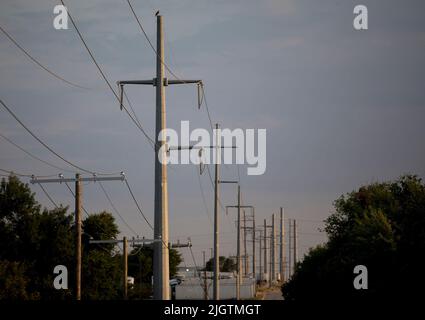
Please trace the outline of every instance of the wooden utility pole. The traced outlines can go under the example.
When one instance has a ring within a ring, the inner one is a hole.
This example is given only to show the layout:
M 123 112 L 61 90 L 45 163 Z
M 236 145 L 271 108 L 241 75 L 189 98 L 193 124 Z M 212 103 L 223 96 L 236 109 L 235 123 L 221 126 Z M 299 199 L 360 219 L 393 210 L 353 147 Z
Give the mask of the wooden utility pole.
M 201 80 L 169 80 L 165 77 L 164 70 L 164 44 L 162 16 L 158 14 L 157 19 L 156 77 L 152 80 L 141 80 L 119 81 L 117 83 L 119 88 L 121 109 L 123 105 L 122 99 L 124 90 L 124 85 L 128 84 L 145 85 L 152 85 L 156 87 L 156 115 L 155 138 L 155 194 L 154 201 L 155 205 L 154 214 L 154 239 L 159 240 L 154 242 L 153 275 L 154 283 L 154 300 L 170 300 L 169 273 L 169 251 L 167 246 L 169 234 L 168 215 L 168 187 L 166 155 L 167 151 L 164 145 L 166 141 L 165 131 L 166 127 L 166 116 L 165 87 L 169 85 L 178 84 L 197 84 L 199 93 L 199 86 L 203 84 Z
M 76 279 L 76 300 L 81 300 L 81 279 L 82 257 L 82 217 L 81 219 L 82 213 L 82 185 L 80 179 L 80 175 L 77 173 L 75 177 L 75 213 L 76 243 L 76 275 L 75 273 Z
M 75 183 L 75 233 L 76 237 L 75 242 L 75 294 L 77 300 L 81 300 L 81 276 L 82 254 L 82 240 L 81 242 L 82 234 L 82 199 L 83 193 L 82 186 L 82 182 L 111 181 L 122 181 L 126 180 L 123 172 L 120 176 L 110 177 L 82 177 L 77 173 L 74 178 L 65 178 L 61 175 L 59 175 L 59 178 L 50 179 L 40 179 L 33 177 L 29 182 L 33 184 L 56 183 L 65 183 L 69 182 Z
M 143 244 L 147 242 L 149 246 L 154 246 L 155 242 L 162 241 L 157 239 L 130 239 L 128 240 L 126 236 L 121 240 L 116 240 L 112 239 L 106 240 L 96 240 L 90 239 L 88 244 L 116 244 L 123 243 L 123 298 L 127 300 L 128 294 L 128 241 L 134 245 L 136 243 L 141 243 Z M 191 247 L 192 245 L 189 240 L 187 244 L 183 244 L 178 242 L 174 244 L 169 244 L 169 248 L 174 248 Z

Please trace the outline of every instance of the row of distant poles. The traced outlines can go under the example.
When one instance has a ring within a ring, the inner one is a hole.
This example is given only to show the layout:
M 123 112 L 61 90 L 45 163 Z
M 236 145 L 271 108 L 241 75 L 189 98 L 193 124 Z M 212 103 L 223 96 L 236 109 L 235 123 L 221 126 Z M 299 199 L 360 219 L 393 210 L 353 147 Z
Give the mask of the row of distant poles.
M 288 219 L 288 241 L 287 245 L 288 251 L 286 256 L 285 226 L 284 209 L 280 207 L 280 222 L 278 226 L 275 215 L 276 214 L 272 214 L 271 223 L 264 219 L 263 226 L 256 227 L 255 218 L 255 207 L 250 205 L 242 205 L 240 199 L 240 188 L 238 185 L 238 204 L 233 206 L 226 206 L 226 211 L 230 208 L 236 208 L 238 211 L 237 226 L 237 235 L 236 244 L 237 248 L 236 261 L 236 299 L 240 300 L 240 289 L 244 278 L 252 278 L 254 281 L 271 286 L 284 282 L 291 277 L 295 269 L 298 260 L 297 251 L 297 244 L 298 236 L 296 219 Z M 213 281 L 214 289 L 219 287 L 219 273 L 215 267 L 213 271 L 214 276 Z M 208 296 L 207 276 L 205 271 L 204 276 L 204 280 L 205 300 Z M 219 290 L 214 290 L 213 300 L 220 300 Z M 253 254 L 248 256 L 248 240 L 252 246 L 251 253 Z M 251 255 L 252 268 L 250 273 L 249 268 L 250 257 Z M 259 269 L 257 274 L 256 261 L 259 261 Z M 259 246 L 259 250 L 255 251 L 257 246 Z M 204 256 L 204 268 L 206 267 Z M 251 236 L 249 240 L 248 233 Z M 216 256 L 213 255 L 214 261 Z

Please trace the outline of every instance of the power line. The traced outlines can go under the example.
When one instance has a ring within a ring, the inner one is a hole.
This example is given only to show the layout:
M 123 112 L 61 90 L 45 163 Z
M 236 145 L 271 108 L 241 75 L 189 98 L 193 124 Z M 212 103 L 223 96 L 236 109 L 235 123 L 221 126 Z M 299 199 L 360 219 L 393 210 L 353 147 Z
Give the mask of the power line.
M 76 87 L 82 89 L 90 89 L 85 87 L 84 87 L 69 81 L 60 76 L 42 64 L 36 59 L 15 40 L 4 28 L 0 26 L 0 29 L 16 47 L 20 49 L 29 59 L 40 67 L 54 77 L 74 87 Z
M 130 192 L 131 196 L 137 207 L 139 212 L 142 216 L 145 221 L 152 230 L 154 231 L 154 229 L 153 227 L 144 214 L 139 205 L 133 193 L 127 180 L 128 179 L 123 180 L 125 181 L 127 187 L 129 192 Z
M 68 9 L 67 12 L 68 16 L 78 35 L 83 44 L 102 77 L 113 94 L 117 100 L 133 122 L 147 139 L 151 142 L 155 143 L 154 142 L 146 133 L 142 127 L 138 122 L 137 120 L 133 118 L 133 117 L 123 103 L 121 103 L 120 99 L 115 91 L 112 87 L 112 86 L 110 82 L 101 68 L 87 44 L 77 26 Z M 65 6 L 64 0 L 60 0 L 63 6 L 64 5 Z
M 162 59 L 153 45 L 152 42 L 145 31 L 145 30 L 140 20 L 135 12 L 130 0 L 126 0 L 131 10 L 133 15 L 137 22 L 143 34 L 147 41 L 148 41 L 149 45 L 155 54 L 160 60 L 161 62 L 169 73 L 176 79 L 182 82 L 183 83 L 187 83 L 179 77 Z M 202 92 L 201 105 L 204 101 L 211 129 L 213 132 L 213 124 L 209 110 L 208 105 L 205 94 L 205 91 L 203 86 L 201 82 L 200 86 Z
M 114 211 L 120 218 L 122 221 L 132 233 L 136 236 L 137 236 L 137 232 L 135 232 L 133 228 L 129 225 L 117 209 L 115 205 L 113 203 L 110 197 L 106 191 L 103 185 L 100 181 L 97 181 L 104 194 Z
M 202 278 L 201 276 L 197 265 L 194 256 L 191 246 L 189 246 L 189 248 L 194 265 L 199 279 L 200 281 L 199 285 L 200 285 L 202 289 L 207 290 L 205 289 L 207 288 L 203 288 L 202 283 Z M 207 299 L 208 300 L 209 300 L 208 293 L 206 290 Z
M 201 195 L 203 203 L 208 220 L 211 225 L 212 225 L 212 222 L 211 218 L 206 201 L 206 200 L 203 188 L 202 183 L 200 176 L 201 176 L 200 174 L 196 174 L 197 176 L 200 188 Z
M 69 161 L 55 151 L 49 146 L 39 138 L 24 124 L 8 106 L 0 99 L 1 104 L 15 119 L 29 134 L 47 149 L 57 157 L 70 165 L 75 168 L 87 173 L 95 174 L 95 172 L 83 168 Z M 106 175 L 103 173 L 97 173 L 100 175 Z
M 55 207 L 56 209 L 60 208 L 58 206 L 48 193 L 44 187 L 43 188 L 42 184 L 39 184 L 40 187 L 46 196 Z
M 94 220 L 93 221 L 98 228 L 104 233 L 107 234 L 106 230 L 99 224 Z M 67 188 L 74 198 L 75 198 L 75 194 L 72 190 L 72 189 L 68 184 L 66 181 L 65 184 Z M 81 206 L 84 212 L 88 218 L 92 216 L 88 212 L 85 208 L 84 206 Z M 101 248 L 109 254 L 111 253 L 105 248 L 101 246 Z M 88 235 L 90 237 L 94 239 L 94 237 L 86 232 L 85 230 L 84 233 Z M 119 246 L 118 248 L 122 251 L 122 250 Z M 41 187 L 41 184 L 40 185 Z
M 0 133 L 0 137 L 2 138 L 11 144 L 25 153 L 34 159 L 39 161 L 49 166 L 63 171 L 69 172 L 73 172 L 75 171 L 68 170 L 61 167 L 57 166 L 38 157 L 33 154 L 27 150 L 18 145 L 14 142 Z

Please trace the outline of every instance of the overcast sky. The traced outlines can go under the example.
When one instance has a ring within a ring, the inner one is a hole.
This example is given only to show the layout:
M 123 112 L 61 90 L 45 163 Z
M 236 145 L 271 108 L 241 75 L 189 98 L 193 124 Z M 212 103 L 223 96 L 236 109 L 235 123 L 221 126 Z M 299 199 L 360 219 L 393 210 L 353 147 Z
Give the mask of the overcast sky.
M 246 167 L 240 168 L 244 204 L 255 204 L 258 225 L 283 205 L 287 218 L 299 219 L 300 255 L 308 248 L 327 239 L 317 231 L 323 225 L 318 222 L 332 213 L 332 201 L 366 183 L 394 179 L 407 172 L 425 176 L 425 25 L 423 1 L 345 1 L 262 0 L 208 1 L 204 0 L 144 1 L 133 0 L 135 9 L 151 39 L 155 39 L 155 11 L 159 8 L 164 20 L 166 61 L 180 77 L 203 79 L 212 119 L 226 128 L 267 128 L 267 170 L 263 176 L 246 176 Z M 38 60 L 68 80 L 93 89 L 77 89 L 57 80 L 27 59 L 4 35 L 0 33 L 0 96 L 36 134 L 69 160 L 96 171 L 125 172 L 146 215 L 153 222 L 154 153 L 145 139 L 114 100 L 72 27 L 68 30 L 54 30 L 53 25 L 53 7 L 60 2 L 47 0 L 2 0 L 0 6 L 0 25 Z M 155 70 L 155 56 L 141 33 L 125 0 L 79 0 L 66 2 L 70 11 L 100 65 L 110 80 L 153 79 Z M 209 252 L 212 242 L 213 192 L 208 176 L 204 174 L 201 178 L 210 218 L 203 205 L 197 175 L 198 168 L 192 165 L 174 165 L 169 171 L 170 236 L 172 240 L 192 238 L 195 256 L 200 264 L 202 250 Z M 192 128 L 210 128 L 205 109 L 197 110 L 196 89 L 192 86 L 167 87 L 167 119 L 169 127 L 179 130 L 181 120 L 189 120 Z M 30 158 L 17 148 L 0 138 L 0 168 L 38 175 L 58 174 L 57 170 Z M 26 133 L 5 110 L 0 110 L 0 133 L 42 158 L 61 166 L 65 166 Z M 106 182 L 105 186 L 116 206 L 128 222 L 143 236 L 152 237 L 152 233 L 141 218 L 123 184 L 119 182 Z M 154 87 L 128 87 L 128 94 L 144 127 L 153 137 L 155 98 Z M 84 185 L 84 206 L 91 212 L 111 209 L 97 184 Z M 235 254 L 234 211 L 227 216 L 222 212 L 222 254 Z M 353 7 L 358 4 L 368 5 L 369 13 L 369 31 L 356 31 L 353 27 Z M 73 207 L 73 200 L 64 185 L 46 185 L 47 190 L 57 202 Z M 236 201 L 236 186 L 223 185 L 221 203 L 232 206 Z M 237 179 L 236 166 L 222 166 L 222 179 Z M 33 186 L 39 201 L 48 207 L 52 206 L 38 187 Z M 123 234 L 131 236 L 130 231 L 116 218 Z M 186 265 L 193 264 L 187 251 L 183 249 Z

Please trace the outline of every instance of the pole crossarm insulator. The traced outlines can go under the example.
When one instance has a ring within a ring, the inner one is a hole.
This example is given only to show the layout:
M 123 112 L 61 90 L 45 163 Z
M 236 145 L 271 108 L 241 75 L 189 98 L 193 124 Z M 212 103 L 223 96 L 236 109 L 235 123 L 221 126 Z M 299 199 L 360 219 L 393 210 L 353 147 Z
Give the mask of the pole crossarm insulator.
M 124 181 L 125 179 L 125 175 L 123 174 L 119 176 L 109 177 L 100 177 L 96 176 L 90 177 L 83 177 L 79 178 L 78 181 L 85 182 L 107 181 Z M 49 183 L 76 182 L 77 180 L 76 178 L 61 178 L 49 179 L 45 179 L 31 178 L 30 183 L 34 184 Z

